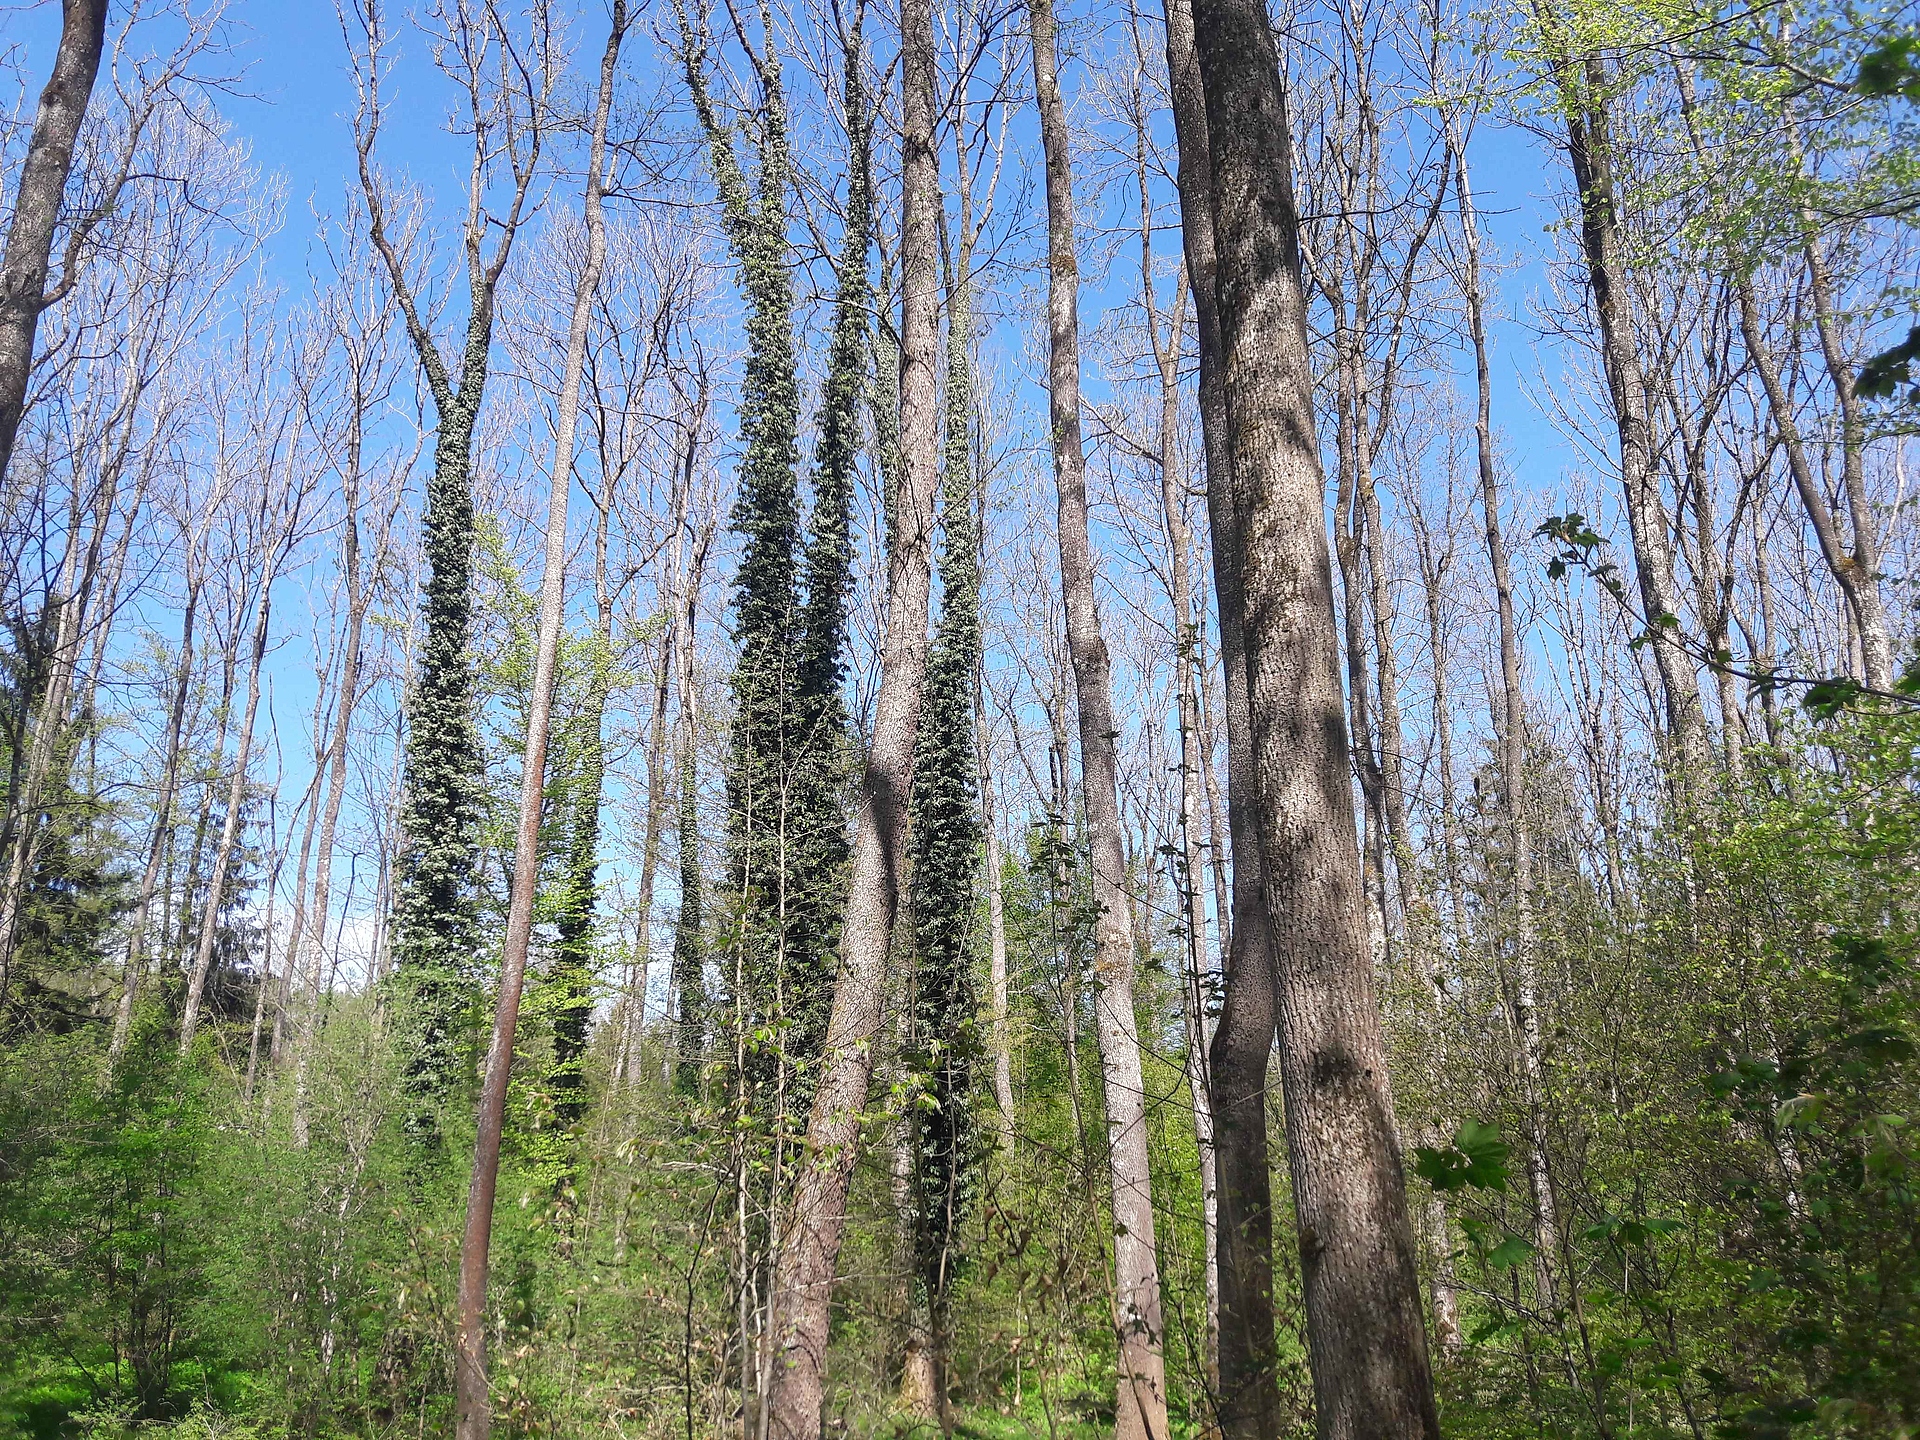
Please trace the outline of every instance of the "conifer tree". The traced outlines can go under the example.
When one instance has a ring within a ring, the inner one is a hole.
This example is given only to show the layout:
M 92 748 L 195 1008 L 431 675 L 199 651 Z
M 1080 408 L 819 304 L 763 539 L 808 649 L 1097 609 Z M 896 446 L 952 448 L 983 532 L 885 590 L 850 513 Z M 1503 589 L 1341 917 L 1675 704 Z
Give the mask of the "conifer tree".
M 972 395 L 969 355 L 971 316 L 964 259 L 950 302 L 942 471 L 942 605 L 929 656 L 911 795 L 911 870 L 909 888 L 916 965 L 913 1008 L 914 1056 L 926 1102 L 918 1113 L 913 1194 L 916 1284 L 931 1322 L 937 1396 L 941 1395 L 948 1301 L 957 1258 L 955 1245 L 970 1202 L 980 1154 L 979 1137 L 969 1101 L 978 1046 L 973 945 L 981 832 L 974 736 L 975 675 L 981 658 L 978 547 L 969 429 Z

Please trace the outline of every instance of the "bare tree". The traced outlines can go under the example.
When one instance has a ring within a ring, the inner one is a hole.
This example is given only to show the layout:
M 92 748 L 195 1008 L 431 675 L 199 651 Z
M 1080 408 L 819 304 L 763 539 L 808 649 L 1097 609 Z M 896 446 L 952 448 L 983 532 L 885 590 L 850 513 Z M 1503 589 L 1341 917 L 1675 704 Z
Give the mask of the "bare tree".
M 589 325 L 607 249 L 602 197 L 608 182 L 607 136 L 620 54 L 629 19 L 624 0 L 614 0 L 593 118 L 583 200 L 588 247 L 574 296 L 551 467 L 535 668 L 527 726 L 511 888 L 494 1023 L 483 1078 L 460 1261 L 455 1368 L 456 1434 L 459 1440 L 487 1440 L 492 1412 L 486 1361 L 486 1311 L 489 1255 L 505 1108 L 533 920 L 552 703 L 565 602 L 566 526 L 574 463 L 574 444 Z
M 226 884 L 243 823 L 264 662 L 271 630 L 273 588 L 300 535 L 313 480 L 296 447 L 302 418 L 296 408 L 268 406 L 256 387 L 249 413 L 239 418 L 248 432 L 241 437 L 238 462 L 248 468 L 257 493 L 251 511 L 251 533 L 247 569 L 253 585 L 254 622 L 249 650 L 246 695 L 224 807 L 222 828 L 202 908 L 199 936 L 190 970 L 180 1026 L 179 1048 L 182 1055 L 190 1050 L 212 964 Z M 270 354 L 243 353 L 239 359 L 243 379 L 262 389 L 275 378 Z M 263 351 L 274 345 L 271 335 L 260 344 Z
M 1118 1346 L 1116 1438 L 1134 1440 L 1165 1433 L 1166 1409 L 1162 1316 L 1139 1039 L 1134 1008 L 1132 944 L 1118 791 L 1110 661 L 1097 614 L 1081 426 L 1078 278 L 1071 160 L 1051 0 L 1029 0 L 1031 42 L 1045 166 L 1048 226 L 1050 419 L 1058 506 L 1057 535 L 1062 590 L 1076 690 L 1084 806 L 1094 889 L 1095 1030 L 1102 1064 L 1114 1229 L 1114 1317 Z

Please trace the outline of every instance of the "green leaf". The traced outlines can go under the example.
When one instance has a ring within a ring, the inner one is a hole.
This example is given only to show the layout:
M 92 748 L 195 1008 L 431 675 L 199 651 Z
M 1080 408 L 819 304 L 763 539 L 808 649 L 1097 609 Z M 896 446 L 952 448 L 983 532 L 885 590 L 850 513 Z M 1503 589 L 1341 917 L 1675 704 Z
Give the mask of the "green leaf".
M 1509 1235 L 1486 1256 L 1487 1264 L 1493 1269 L 1502 1271 L 1510 1269 L 1524 1261 L 1534 1250 L 1532 1243 L 1524 1237 L 1517 1235 Z
M 1899 97 L 1920 104 L 1920 35 L 1910 33 L 1888 37 L 1862 56 L 1855 85 L 1865 95 L 1882 98 Z
M 1467 1119 L 1457 1130 L 1452 1146 L 1445 1147 L 1416 1147 L 1414 1171 L 1436 1189 L 1444 1192 L 1470 1188 L 1505 1191 L 1509 1177 L 1507 1162 L 1510 1150 L 1496 1126 Z

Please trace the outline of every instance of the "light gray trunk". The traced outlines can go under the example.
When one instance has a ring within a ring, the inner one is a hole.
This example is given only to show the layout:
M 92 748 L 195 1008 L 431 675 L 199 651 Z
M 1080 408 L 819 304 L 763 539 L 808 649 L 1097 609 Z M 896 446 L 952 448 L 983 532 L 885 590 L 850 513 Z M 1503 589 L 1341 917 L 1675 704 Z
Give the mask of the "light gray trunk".
M 930 0 L 904 0 L 901 9 L 902 136 L 900 253 L 902 264 L 900 428 L 903 474 L 892 506 L 883 648 L 872 738 L 859 787 L 848 891 L 842 929 L 841 963 L 802 1160 L 779 1236 L 771 1300 L 775 1357 L 767 1406 L 771 1440 L 818 1440 L 821 1431 L 831 1293 L 846 1222 L 846 1204 L 882 1009 L 907 843 L 907 804 L 927 656 L 932 534 L 939 481 L 937 396 L 939 168 L 934 145 L 937 75 Z
M 1124 845 L 1119 810 L 1110 664 L 1097 613 L 1081 426 L 1077 262 L 1070 148 L 1051 0 L 1028 0 L 1034 70 L 1046 174 L 1049 272 L 1049 384 L 1061 581 L 1077 702 L 1084 811 L 1090 851 L 1094 910 L 1095 1035 L 1101 1061 L 1114 1235 L 1114 1321 L 1117 1337 L 1115 1440 L 1141 1440 L 1167 1434 L 1162 1315 L 1139 1038 L 1135 1010 Z

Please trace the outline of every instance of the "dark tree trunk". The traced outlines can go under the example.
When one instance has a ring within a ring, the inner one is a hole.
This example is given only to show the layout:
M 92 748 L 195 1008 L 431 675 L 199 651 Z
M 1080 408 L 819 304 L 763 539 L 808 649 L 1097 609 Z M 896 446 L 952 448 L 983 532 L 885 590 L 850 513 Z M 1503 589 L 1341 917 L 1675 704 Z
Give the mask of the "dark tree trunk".
M 1183 239 L 1199 337 L 1199 398 L 1224 682 L 1227 741 L 1227 817 L 1232 856 L 1232 916 L 1222 979 L 1223 1003 L 1211 1047 L 1210 1064 L 1219 1204 L 1220 1286 L 1218 1423 L 1226 1440 L 1271 1440 L 1281 1432 L 1272 1290 L 1272 1221 L 1266 1125 L 1266 1085 L 1274 1033 L 1272 978 L 1260 837 L 1253 807 L 1251 725 L 1244 655 L 1240 546 L 1216 296 L 1208 119 L 1195 51 L 1190 0 L 1168 0 L 1167 13 L 1168 70 L 1178 145 Z
M 1314 423 L 1286 108 L 1267 11 L 1257 0 L 1195 0 L 1196 48 L 1207 104 L 1220 329 L 1245 603 L 1245 664 L 1252 721 L 1253 767 L 1268 912 L 1288 918 L 1272 935 L 1275 1001 L 1318 1433 L 1325 1440 L 1438 1435 L 1420 1293 L 1366 934 L 1317 436 Z
M 51 76 L 42 93 L 20 179 L 0 271 L 0 494 L 4 487 L 23 415 L 39 320 L 48 303 L 46 291 L 52 245 L 74 159 L 74 150 L 102 57 L 108 0 L 64 0 L 62 31 Z

